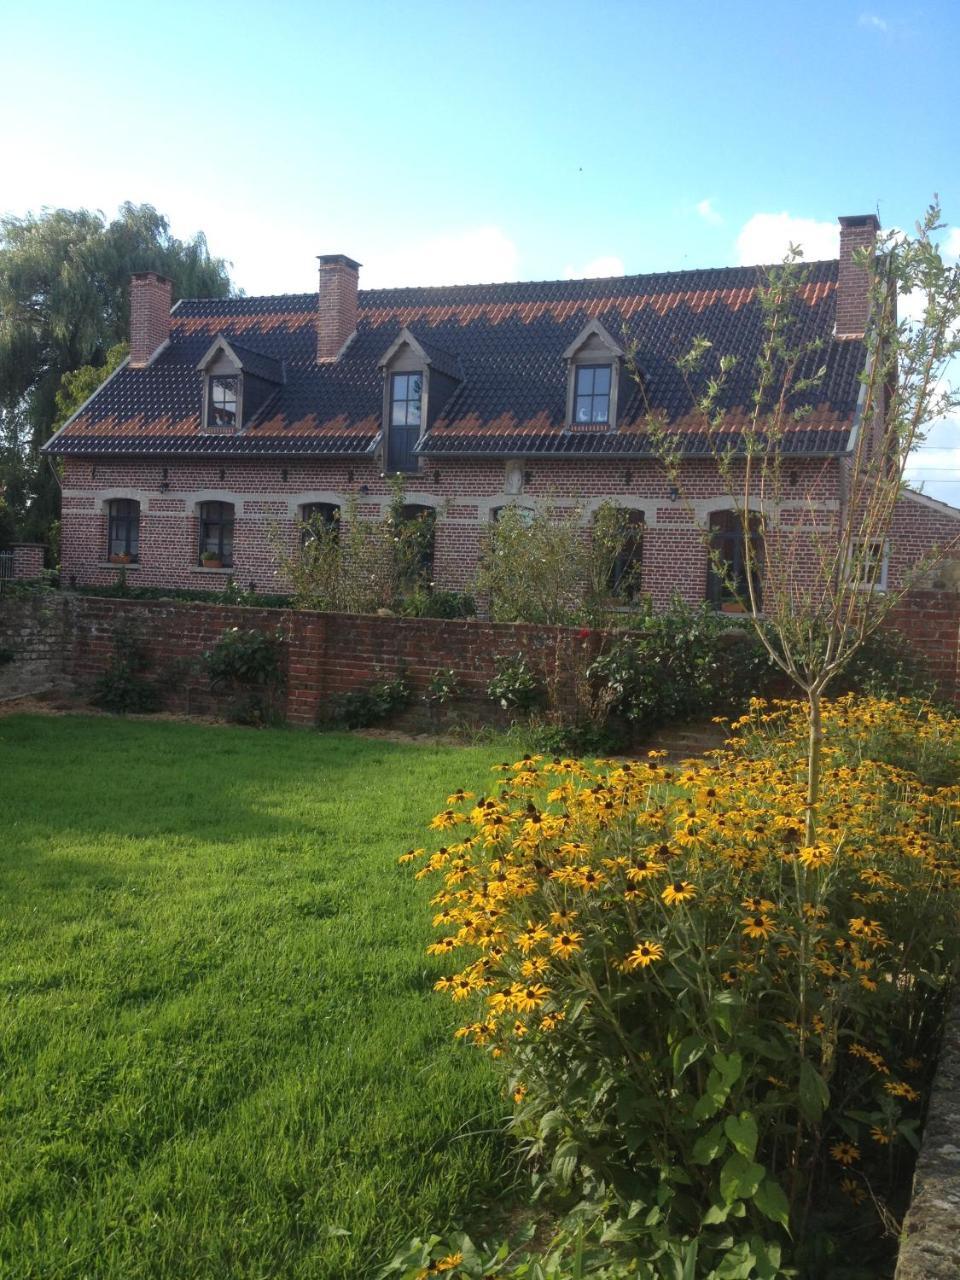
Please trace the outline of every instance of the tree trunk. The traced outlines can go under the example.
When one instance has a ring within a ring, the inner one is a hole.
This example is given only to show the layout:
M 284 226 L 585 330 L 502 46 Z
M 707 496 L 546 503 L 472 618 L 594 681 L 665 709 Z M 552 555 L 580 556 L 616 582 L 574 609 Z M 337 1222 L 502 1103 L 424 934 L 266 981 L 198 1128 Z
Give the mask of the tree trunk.
M 808 690 L 808 759 L 805 828 L 805 842 L 807 846 L 815 844 L 817 809 L 820 793 L 822 746 L 821 694 L 819 690 Z

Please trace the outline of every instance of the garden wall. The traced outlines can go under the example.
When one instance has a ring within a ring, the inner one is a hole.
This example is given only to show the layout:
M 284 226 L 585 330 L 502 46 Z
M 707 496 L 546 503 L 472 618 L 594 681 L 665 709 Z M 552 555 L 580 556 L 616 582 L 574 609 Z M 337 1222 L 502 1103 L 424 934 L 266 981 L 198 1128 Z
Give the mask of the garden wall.
M 22 696 L 43 693 L 63 687 L 68 683 L 65 674 L 65 659 L 70 650 L 67 599 L 49 590 L 22 598 L 4 598 L 0 604 L 0 701 Z
M 465 697 L 481 700 L 502 659 L 523 651 L 534 666 L 558 673 L 568 683 L 600 651 L 604 634 L 584 629 L 471 621 L 297 612 L 168 601 L 145 601 L 69 596 L 70 642 L 64 658 L 64 671 L 81 688 L 110 663 L 115 627 L 124 622 L 145 642 L 158 673 L 170 676 L 169 706 L 188 712 L 220 709 L 196 660 L 231 626 L 276 631 L 284 637 L 287 668 L 287 717 L 293 724 L 312 724 L 326 698 L 404 672 L 415 692 L 422 692 L 437 668 L 453 669 Z M 960 655 L 960 594 L 932 589 L 914 593 L 899 606 L 892 620 L 912 639 L 932 667 L 945 695 L 959 701 L 958 662 Z

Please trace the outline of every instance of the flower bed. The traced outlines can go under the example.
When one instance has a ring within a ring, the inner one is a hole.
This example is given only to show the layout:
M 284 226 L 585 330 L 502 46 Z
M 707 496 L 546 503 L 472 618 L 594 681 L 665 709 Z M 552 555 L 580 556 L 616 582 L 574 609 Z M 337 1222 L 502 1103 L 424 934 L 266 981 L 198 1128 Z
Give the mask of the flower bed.
M 550 1194 L 563 1222 L 555 1241 L 557 1277 L 575 1252 L 580 1273 L 648 1277 L 771 1277 L 882 1276 L 891 1270 L 950 978 L 957 966 L 960 895 L 960 727 L 927 706 L 844 697 L 828 706 L 828 755 L 815 842 L 804 844 L 804 721 L 798 703 L 757 703 L 736 726 L 726 749 L 674 770 L 655 758 L 643 762 L 546 760 L 536 756 L 501 765 L 498 792 L 482 799 L 456 792 L 432 824 L 445 845 L 403 855 L 441 883 L 434 900 L 439 938 L 430 949 L 459 963 L 438 985 L 468 1013 L 458 1035 L 502 1060 L 516 1104 L 513 1126 L 531 1158 L 537 1191 Z M 465 1275 L 509 1274 L 510 1260 L 427 1241 L 395 1262 L 401 1274 L 438 1264 Z

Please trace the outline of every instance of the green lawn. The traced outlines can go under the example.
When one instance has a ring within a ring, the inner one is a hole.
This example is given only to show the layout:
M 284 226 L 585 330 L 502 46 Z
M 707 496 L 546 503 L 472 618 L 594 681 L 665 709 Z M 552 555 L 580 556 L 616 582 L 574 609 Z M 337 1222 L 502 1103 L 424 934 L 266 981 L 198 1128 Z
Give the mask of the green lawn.
M 394 859 L 423 834 L 427 819 L 456 785 L 487 786 L 497 748 L 410 747 L 355 737 L 102 718 L 17 716 L 0 721 L 0 1271 L 5 1280 L 82 1278 L 362 1280 L 410 1233 L 469 1218 L 506 1175 L 506 1153 L 497 1125 L 504 1108 L 487 1061 L 451 1040 L 456 1011 L 431 991 L 442 965 L 427 958 L 429 889 Z

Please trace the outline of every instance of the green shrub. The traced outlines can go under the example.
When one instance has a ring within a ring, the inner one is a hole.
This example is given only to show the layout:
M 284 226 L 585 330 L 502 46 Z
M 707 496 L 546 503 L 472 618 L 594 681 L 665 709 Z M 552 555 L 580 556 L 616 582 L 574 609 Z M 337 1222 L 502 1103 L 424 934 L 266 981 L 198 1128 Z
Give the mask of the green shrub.
M 376 682 L 366 688 L 354 690 L 332 696 L 318 714 L 318 727 L 355 729 L 368 727 L 381 722 L 409 704 L 411 697 L 410 688 L 403 676 Z
M 404 616 L 453 619 L 474 617 L 476 612 L 476 605 L 472 596 L 454 591 L 437 590 L 432 588 L 417 587 L 405 598 L 399 601 L 398 610 Z
M 279 633 L 267 634 L 256 629 L 243 629 L 235 627 L 223 633 L 214 648 L 204 653 L 203 662 L 214 691 L 231 691 L 235 696 L 228 710 L 228 717 L 236 723 L 259 725 L 276 722 L 281 716 L 276 697 L 284 682 L 282 663 L 282 638 Z
M 531 669 L 523 653 L 518 653 L 514 658 L 501 658 L 498 663 L 496 674 L 488 686 L 488 696 L 499 704 L 503 710 L 527 711 L 543 703 L 545 696 L 545 689 L 542 681 Z
M 669 722 L 695 718 L 723 710 L 743 708 L 750 696 L 766 690 L 776 673 L 759 639 L 751 631 L 748 623 L 734 623 L 705 604 L 693 607 L 675 600 L 667 610 L 655 613 L 650 607 L 630 619 L 630 631 L 594 661 L 588 673 L 590 680 L 607 686 L 614 694 L 610 711 L 620 715 L 643 732 Z
M 128 626 L 120 625 L 113 631 L 113 657 L 109 666 L 95 680 L 91 699 L 94 705 L 116 714 L 145 714 L 157 711 L 162 703 L 161 690 L 156 682 L 143 678 L 151 664 L 147 651 L 134 630 Z

